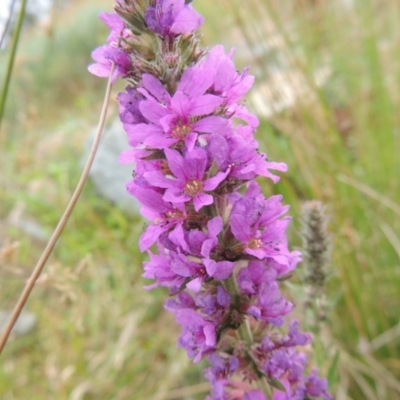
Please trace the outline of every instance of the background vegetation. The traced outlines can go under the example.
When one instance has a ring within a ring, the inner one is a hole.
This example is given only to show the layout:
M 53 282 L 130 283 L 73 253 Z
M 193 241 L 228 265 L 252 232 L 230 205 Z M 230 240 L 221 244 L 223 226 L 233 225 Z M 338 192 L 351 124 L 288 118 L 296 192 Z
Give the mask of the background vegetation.
M 263 118 L 257 136 L 270 159 L 288 162 L 289 171 L 277 186 L 266 186 L 266 191 L 283 193 L 294 218 L 291 234 L 293 246 L 300 246 L 298 219 L 303 201 L 316 198 L 328 205 L 334 242 L 332 271 L 328 294 L 332 308 L 322 338 L 340 353 L 330 377 L 337 399 L 394 400 L 400 398 L 400 330 L 399 315 L 400 283 L 400 186 L 398 182 L 400 157 L 400 61 L 400 3 L 396 0 L 312 0 L 282 1 L 196 0 L 195 5 L 205 16 L 204 45 L 220 43 L 236 47 L 236 60 L 240 66 L 250 65 L 258 80 L 246 103 Z M 200 366 L 193 366 L 175 344 L 179 331 L 171 316 L 162 310 L 165 290 L 144 291 L 141 271 L 142 256 L 136 245 L 144 223 L 138 216 L 128 215 L 97 195 L 90 181 L 26 308 L 36 314 L 38 322 L 32 333 L 11 340 L 2 355 L 0 370 L 0 399 L 158 399 L 203 399 L 207 390 Z M 86 73 L 92 48 L 103 43 L 108 32 L 96 17 L 100 10 L 112 10 L 112 1 L 75 0 L 55 12 L 47 25 L 26 27 L 18 53 L 5 116 L 0 134 L 0 308 L 6 310 L 12 308 L 49 235 L 55 225 L 79 176 L 84 142 L 98 118 L 105 82 Z M 316 362 L 327 374 L 337 351 L 317 351 Z M 4 73 L 7 48 L 0 52 L 0 83 Z M 115 88 L 110 114 L 117 114 L 115 95 L 122 86 Z

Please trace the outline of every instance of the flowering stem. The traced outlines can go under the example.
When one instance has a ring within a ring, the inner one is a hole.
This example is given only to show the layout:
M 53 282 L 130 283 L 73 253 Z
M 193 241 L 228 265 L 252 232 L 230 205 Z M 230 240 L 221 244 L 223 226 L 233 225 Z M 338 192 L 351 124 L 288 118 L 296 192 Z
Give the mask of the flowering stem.
M 6 74 L 3 87 L 1 92 L 0 101 L 0 128 L 3 117 L 8 90 L 11 78 L 14 62 L 16 52 L 20 34 L 22 28 L 22 24 L 25 14 L 27 0 L 22 0 L 16 27 L 13 36 L 11 48 L 7 66 Z
M 287 171 L 286 164 L 269 161 L 265 154 L 259 152 L 253 136 L 260 122 L 241 102 L 254 80 L 247 70 L 238 72 L 232 60 L 233 52 L 227 53 L 219 44 L 208 51 L 200 47 L 197 31 L 203 19 L 187 1 L 179 0 L 117 0 L 116 14 L 101 13 L 100 17 L 111 30 L 106 45 L 95 49 L 92 54 L 96 63 L 89 66 L 89 71 L 99 76 L 107 76 L 111 59 L 117 64 L 115 77 L 123 77 L 129 81 L 125 91 L 119 94 L 120 116 L 134 151 L 124 152 L 120 161 L 135 163 L 135 172 L 126 189 L 143 205 L 142 214 L 152 220 L 138 242 L 141 250 L 149 252 L 150 260 L 144 264 L 144 277 L 157 280 L 150 287 L 164 286 L 170 289 L 171 297 L 165 305 L 183 327 L 179 342 L 196 364 L 207 355 L 211 364 L 204 373 L 213 386 L 210 399 L 234 398 L 269 400 L 273 397 L 302 398 L 331 397 L 326 390 L 327 382 L 317 376 L 315 371 L 307 376 L 306 357 L 293 348 L 310 343 L 311 337 L 298 331 L 298 321 L 290 321 L 287 336 L 277 331 L 294 306 L 281 294 L 279 279 L 292 271 L 300 260 L 300 253 L 288 249 L 285 231 L 291 218 L 285 215 L 289 207 L 282 205 L 280 194 L 266 198 L 255 179 L 260 176 L 268 177 L 275 183 L 280 179 L 269 170 Z M 149 249 L 157 243 L 157 254 Z M 123 40 L 121 46 L 116 42 L 120 36 Z
M 91 167 L 98 147 L 106 118 L 111 91 L 112 85 L 111 79 L 115 66 L 113 65 L 110 72 L 109 78 L 96 135 L 86 163 L 78 183 L 74 192 L 63 214 L 50 239 L 47 245 L 35 267 L 13 311 L 12 315 L 6 326 L 0 339 L 0 355 L 6 344 L 12 329 L 16 322 L 34 286 L 54 248 L 54 247 L 71 215 L 74 208 L 78 200 L 88 176 Z

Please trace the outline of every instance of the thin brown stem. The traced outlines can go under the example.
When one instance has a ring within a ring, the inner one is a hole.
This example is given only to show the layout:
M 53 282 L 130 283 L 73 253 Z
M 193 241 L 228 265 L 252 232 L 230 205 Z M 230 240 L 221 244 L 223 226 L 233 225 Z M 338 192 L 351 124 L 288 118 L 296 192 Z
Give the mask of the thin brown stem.
M 0 355 L 4 348 L 11 332 L 30 294 L 48 259 L 52 252 L 57 241 L 62 233 L 65 226 L 78 200 L 88 176 L 91 167 L 98 147 L 106 118 L 111 91 L 112 86 L 111 79 L 115 66 L 113 65 L 111 69 L 101 113 L 95 138 L 86 163 L 76 188 L 66 208 L 50 239 L 35 267 L 14 309 L 11 317 L 6 326 L 0 339 Z

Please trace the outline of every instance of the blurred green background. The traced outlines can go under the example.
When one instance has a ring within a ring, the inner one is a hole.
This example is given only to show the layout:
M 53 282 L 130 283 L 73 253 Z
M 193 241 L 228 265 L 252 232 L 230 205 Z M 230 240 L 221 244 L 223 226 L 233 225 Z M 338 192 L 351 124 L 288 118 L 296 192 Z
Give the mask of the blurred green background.
M 257 82 L 245 104 L 262 118 L 257 138 L 270 159 L 288 163 L 289 171 L 276 186 L 265 182 L 267 192 L 282 193 L 294 219 L 290 230 L 292 248 L 300 247 L 299 226 L 300 207 L 305 200 L 318 199 L 327 205 L 334 244 L 331 278 L 327 295 L 332 309 L 322 333 L 331 350 L 317 350 L 315 361 L 326 375 L 338 349 L 339 358 L 329 376 L 337 400 L 395 400 L 400 398 L 400 217 L 400 112 L 400 2 L 396 0 L 195 0 L 194 5 L 207 19 L 202 29 L 204 46 L 220 43 L 236 49 L 235 61 L 240 68 L 250 65 Z M 137 240 L 143 228 L 143 219 L 125 212 L 97 195 L 92 183 L 88 182 L 72 217 L 25 309 L 37 315 L 37 325 L 31 333 L 11 339 L 0 359 L 0 399 L 114 399 L 203 399 L 209 389 L 203 378 L 202 365 L 193 366 L 183 351 L 175 349 L 179 328 L 161 306 L 167 294 L 163 289 L 147 292 L 142 288 L 147 282 L 141 278 L 141 264 L 145 257 L 138 252 Z M 72 0 L 56 3 L 45 20 L 26 24 L 22 33 L 0 135 L 0 309 L 11 310 L 79 178 L 84 144 L 98 119 L 106 82 L 87 73 L 91 50 L 105 41 L 108 32 L 96 15 L 103 10 L 112 11 L 112 0 Z M 2 87 L 9 48 L 9 42 L 0 51 L 0 82 Z M 124 88 L 122 82 L 113 89 L 109 121 L 117 115 L 116 93 Z M 27 226 L 41 227 L 35 235 Z

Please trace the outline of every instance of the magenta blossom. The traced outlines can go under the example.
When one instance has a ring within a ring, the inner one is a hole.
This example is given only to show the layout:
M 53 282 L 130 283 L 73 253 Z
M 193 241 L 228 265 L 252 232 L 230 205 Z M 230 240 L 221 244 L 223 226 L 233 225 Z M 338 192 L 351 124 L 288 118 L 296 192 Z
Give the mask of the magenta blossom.
M 143 74 L 143 88 L 138 90 L 148 99 L 141 103 L 139 108 L 146 122 L 126 127 L 132 146 L 141 143 L 146 146 L 159 149 L 167 148 L 178 142 L 183 142 L 189 150 L 193 149 L 199 134 L 204 133 L 211 133 L 220 130 L 230 132 L 229 119 L 217 116 L 210 116 L 223 101 L 220 97 L 210 94 L 205 94 L 212 84 L 214 71 L 197 68 L 188 68 L 183 74 L 180 82 L 175 93 L 172 98 L 160 81 L 150 74 Z
M 145 179 L 157 187 L 165 188 L 166 190 L 163 199 L 172 203 L 184 203 L 192 201 L 196 211 L 199 211 L 203 206 L 212 204 L 213 200 L 212 195 L 205 193 L 215 189 L 226 176 L 230 170 L 223 172 L 219 172 L 214 177 L 204 178 L 207 161 L 207 156 L 204 150 L 197 148 L 192 151 L 187 153 L 183 158 L 178 151 L 170 149 L 165 149 L 165 154 L 168 160 L 169 166 L 173 175 L 169 176 L 165 176 L 161 171 L 148 172 L 144 174 Z
M 214 325 L 203 318 L 193 310 L 189 309 L 184 309 L 175 311 L 175 316 L 178 323 L 182 324 L 182 333 L 179 339 L 179 343 L 188 350 L 188 355 L 191 357 L 195 356 L 194 361 L 196 363 L 200 361 L 203 355 L 213 351 L 216 344 L 216 333 Z
M 111 69 L 112 63 L 115 63 L 115 69 L 113 74 L 111 78 L 112 83 L 114 83 L 118 77 L 122 77 L 128 74 L 131 68 L 132 63 L 130 56 L 120 49 L 118 48 L 107 45 L 105 45 L 95 49 L 92 53 L 92 58 L 98 63 L 92 64 L 88 67 L 89 72 L 97 76 L 102 77 L 108 77 L 110 73 Z

